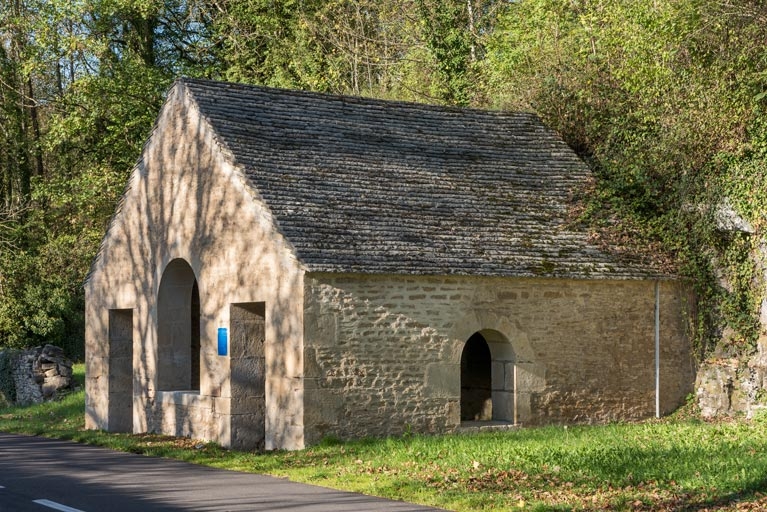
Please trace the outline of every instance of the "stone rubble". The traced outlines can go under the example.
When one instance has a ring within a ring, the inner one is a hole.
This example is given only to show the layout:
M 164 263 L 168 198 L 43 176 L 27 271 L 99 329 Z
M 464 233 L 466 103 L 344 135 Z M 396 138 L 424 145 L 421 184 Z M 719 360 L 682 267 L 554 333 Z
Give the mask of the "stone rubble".
M 72 361 L 65 355 L 63 350 L 56 346 L 47 344 L 19 352 L 11 364 L 12 377 L 15 388 L 15 404 L 20 405 L 29 405 L 55 399 L 61 391 L 72 389 L 73 385 L 72 376 Z

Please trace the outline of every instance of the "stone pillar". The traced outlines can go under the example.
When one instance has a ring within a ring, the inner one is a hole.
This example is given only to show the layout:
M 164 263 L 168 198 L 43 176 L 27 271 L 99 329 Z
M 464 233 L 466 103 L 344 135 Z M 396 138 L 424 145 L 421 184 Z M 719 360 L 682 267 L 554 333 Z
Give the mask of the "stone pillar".
M 108 384 L 108 409 L 107 430 L 111 432 L 132 432 L 133 428 L 133 309 L 115 309 L 109 311 L 109 357 Z
M 231 304 L 230 322 L 231 338 L 230 348 L 231 388 L 231 447 L 235 449 L 263 449 L 265 436 L 265 353 L 264 349 L 265 339 L 265 303 Z

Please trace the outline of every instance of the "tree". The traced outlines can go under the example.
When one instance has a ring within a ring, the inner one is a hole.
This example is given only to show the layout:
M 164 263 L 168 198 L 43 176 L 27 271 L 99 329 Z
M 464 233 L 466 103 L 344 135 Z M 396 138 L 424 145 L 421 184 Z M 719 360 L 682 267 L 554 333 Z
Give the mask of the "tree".
M 559 0 L 525 0 L 509 5 L 489 42 L 485 71 L 496 106 L 534 110 L 589 161 L 599 180 L 588 207 L 592 222 L 612 227 L 602 233 L 613 248 L 631 240 L 652 249 L 644 252 L 649 259 L 662 260 L 697 283 L 702 350 L 712 347 L 725 327 L 730 330 L 730 342 L 752 347 L 757 333 L 754 261 L 734 256 L 746 249 L 741 238 L 723 237 L 716 224 L 716 210 L 726 200 L 734 200 L 739 211 L 755 211 L 745 203 L 756 199 L 766 207 L 766 188 L 750 188 L 748 201 L 733 185 L 741 181 L 746 162 L 752 162 L 755 129 L 762 114 L 755 99 L 764 88 L 765 57 L 755 42 L 767 37 L 764 6 L 748 1 L 641 2 L 637 1 L 566 2 Z M 733 179 L 738 168 L 741 178 Z
M 761 234 L 767 221 L 767 132 L 764 113 L 767 100 L 767 57 L 761 44 L 767 37 L 767 7 L 753 0 L 639 1 L 495 0 L 0 0 L 0 345 L 18 345 L 50 340 L 82 345 L 82 282 L 106 225 L 172 79 L 181 74 L 284 87 L 414 101 L 534 111 L 590 163 L 598 180 L 584 205 L 585 216 L 612 247 L 646 245 L 645 255 L 694 279 L 698 285 L 704 328 L 714 339 L 723 326 L 734 327 L 740 342 L 755 339 L 754 314 L 761 293 L 753 288 L 756 267 L 736 254 L 752 250 L 744 240 L 723 238 L 714 224 L 716 206 L 727 198 Z M 720 286 L 715 276 L 724 276 L 727 286 Z
M 432 94 L 445 103 L 465 106 L 475 102 L 479 81 L 477 66 L 484 57 L 484 37 L 492 31 L 492 22 L 496 7 L 500 2 L 489 0 L 415 0 L 420 23 L 421 33 L 435 66 L 435 78 L 432 82 Z
M 32 78 L 25 70 L 25 61 L 28 48 L 26 25 L 27 6 L 19 0 L 4 0 L 0 5 L 0 117 L 2 130 L 0 134 L 0 180 L 0 201 L 7 207 L 25 203 L 29 198 L 32 177 L 35 173 L 42 174 L 42 163 L 38 147 L 40 133 L 37 106 L 35 101 Z
M 0 174 L 2 181 L 0 188 L 0 235 L 0 346 L 19 346 L 53 341 L 62 345 L 75 357 L 83 355 L 83 282 L 108 221 L 175 72 L 202 73 L 211 63 L 205 36 L 207 20 L 196 17 L 193 5 L 181 0 L 128 0 L 85 2 L 62 0 L 12 0 L 0 16 L 0 115 L 2 119 Z

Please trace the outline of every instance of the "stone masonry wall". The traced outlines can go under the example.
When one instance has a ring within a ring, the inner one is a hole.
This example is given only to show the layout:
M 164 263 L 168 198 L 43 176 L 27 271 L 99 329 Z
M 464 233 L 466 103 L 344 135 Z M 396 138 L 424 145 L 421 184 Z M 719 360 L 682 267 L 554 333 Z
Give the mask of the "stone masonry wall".
M 495 414 L 511 418 L 524 425 L 555 423 L 594 423 L 651 417 L 655 412 L 654 283 L 635 281 L 593 281 L 449 277 L 376 277 L 309 274 L 305 278 L 304 357 L 304 426 L 307 445 L 329 436 L 344 438 L 396 435 L 411 431 L 434 433 L 451 431 L 460 424 L 460 360 L 463 346 L 474 332 L 483 331 L 493 354 L 493 381 Z M 686 332 L 686 292 L 678 282 L 661 282 L 661 409 L 664 414 L 675 409 L 692 389 L 694 370 Z
M 86 311 L 86 428 L 191 436 L 241 448 L 298 449 L 303 447 L 301 371 L 303 367 L 301 341 L 302 272 L 267 209 L 246 182 L 183 87 L 173 88 L 135 170 L 85 285 Z M 177 365 L 191 382 L 190 352 L 174 351 L 173 336 L 192 338 L 188 331 L 179 334 L 173 313 L 160 307 L 159 291 L 179 258 L 193 271 L 177 278 L 182 285 L 198 284 L 200 319 L 199 363 L 199 391 L 173 377 L 168 385 L 163 379 Z M 238 344 L 253 337 L 233 336 L 232 304 L 261 304 L 263 334 L 258 355 L 243 354 Z M 258 390 L 234 386 L 245 370 L 261 373 Z M 218 329 L 229 329 L 228 353 L 218 353 Z M 260 406 L 243 411 L 241 393 Z M 258 428 L 249 428 L 250 415 L 257 416 Z M 113 401 L 118 394 L 122 398 L 118 408 Z

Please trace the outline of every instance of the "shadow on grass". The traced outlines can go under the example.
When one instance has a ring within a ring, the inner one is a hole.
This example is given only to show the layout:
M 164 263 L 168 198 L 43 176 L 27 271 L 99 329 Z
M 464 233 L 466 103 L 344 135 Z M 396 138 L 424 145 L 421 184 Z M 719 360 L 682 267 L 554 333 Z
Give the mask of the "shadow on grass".
M 766 477 L 746 485 L 740 490 L 728 494 L 706 499 L 700 499 L 700 497 L 688 496 L 677 499 L 661 501 L 655 504 L 660 509 L 674 510 L 680 512 L 691 512 L 708 511 L 723 508 L 729 508 L 734 504 L 741 502 L 747 502 L 753 506 L 746 510 L 767 510 L 767 496 L 764 495 L 767 490 L 767 477 Z

